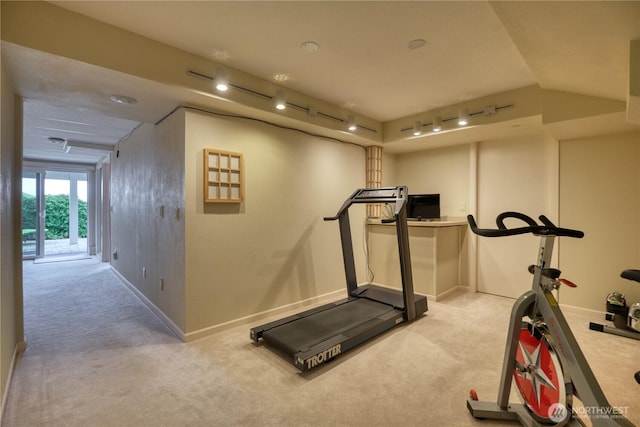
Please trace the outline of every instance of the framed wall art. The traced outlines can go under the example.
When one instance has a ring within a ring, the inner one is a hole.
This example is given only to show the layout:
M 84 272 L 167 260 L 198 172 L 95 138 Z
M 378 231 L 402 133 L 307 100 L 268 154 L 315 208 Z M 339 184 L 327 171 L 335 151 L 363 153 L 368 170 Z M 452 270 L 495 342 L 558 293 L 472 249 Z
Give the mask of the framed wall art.
M 204 203 L 241 203 L 243 199 L 243 155 L 239 153 L 213 149 L 205 148 L 203 153 L 204 159 Z

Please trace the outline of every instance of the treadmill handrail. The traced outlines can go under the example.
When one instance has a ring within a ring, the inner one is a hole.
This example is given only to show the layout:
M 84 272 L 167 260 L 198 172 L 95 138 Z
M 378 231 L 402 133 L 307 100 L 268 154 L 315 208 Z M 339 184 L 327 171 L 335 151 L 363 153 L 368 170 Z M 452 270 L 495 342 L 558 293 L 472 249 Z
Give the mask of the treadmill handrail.
M 365 188 L 356 190 L 342 205 L 335 216 L 330 216 L 322 218 L 325 221 L 330 221 L 337 220 L 352 204 L 367 203 L 385 203 L 396 202 L 395 213 L 396 217 L 407 202 L 408 198 L 408 191 L 407 186 L 397 186 L 395 187 Z M 373 191 L 377 192 L 384 191 L 392 191 L 395 190 L 394 196 L 384 196 L 366 197 L 358 198 L 358 195 L 366 191 Z

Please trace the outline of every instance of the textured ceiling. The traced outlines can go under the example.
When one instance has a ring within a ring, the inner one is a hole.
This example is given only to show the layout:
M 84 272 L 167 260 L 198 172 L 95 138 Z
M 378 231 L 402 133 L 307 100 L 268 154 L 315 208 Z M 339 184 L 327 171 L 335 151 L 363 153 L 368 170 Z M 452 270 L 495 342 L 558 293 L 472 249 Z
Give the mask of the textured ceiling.
M 55 2 L 64 7 L 198 55 L 218 61 L 221 54 L 228 57 L 223 63 L 271 81 L 276 74 L 287 74 L 291 78 L 283 85 L 334 104 L 348 107 L 383 122 L 460 101 L 533 84 L 535 79 L 489 4 L 485 2 L 186 2 L 90 2 Z M 425 39 L 426 46 L 412 51 L 407 45 L 414 39 Z M 300 46 L 307 41 L 315 41 L 320 48 L 312 54 Z
M 606 2 L 586 1 L 502 1 L 496 2 L 474 1 L 374 1 L 289 1 L 285 2 L 215 1 L 149 1 L 145 2 L 111 1 L 57 1 L 53 4 L 272 82 L 275 74 L 286 74 L 290 80 L 277 84 L 366 116 L 382 123 L 528 85 L 621 101 L 627 97 L 629 41 L 640 38 L 640 1 Z M 190 98 L 188 94 L 130 75 L 11 45 L 3 45 L 3 60 L 19 91 L 26 99 L 25 136 L 39 123 L 32 118 L 48 115 L 45 104 L 52 104 L 53 119 L 62 120 L 60 112 L 69 113 L 68 122 L 89 120 L 92 129 L 100 129 L 99 116 L 128 119 L 128 127 L 119 130 L 123 136 L 141 121 L 153 122 Z M 117 90 L 141 100 L 133 109 L 111 104 L 107 96 Z M 98 53 L 117 55 L 117 46 L 95 46 Z M 320 45 L 316 52 L 309 52 L 300 46 L 310 40 Z M 81 138 L 99 143 L 105 135 L 87 133 Z M 410 40 L 425 39 L 425 47 L 409 49 Z M 73 111 L 81 111 L 80 118 L 73 118 Z M 24 147 L 28 150 L 33 140 L 27 140 Z M 112 127 L 107 117 L 104 126 Z

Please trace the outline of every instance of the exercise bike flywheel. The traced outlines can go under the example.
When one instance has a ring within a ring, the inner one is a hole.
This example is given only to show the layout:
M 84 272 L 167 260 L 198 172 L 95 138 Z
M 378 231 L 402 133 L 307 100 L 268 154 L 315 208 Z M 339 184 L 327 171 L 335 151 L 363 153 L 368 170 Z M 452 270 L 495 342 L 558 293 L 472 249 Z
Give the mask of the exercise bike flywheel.
M 559 424 L 568 419 L 571 415 L 572 394 L 567 392 L 567 385 L 564 377 L 561 363 L 552 344 L 552 339 L 545 325 L 535 326 L 528 322 L 522 322 L 517 350 L 515 367 L 513 375 L 517 388 L 526 408 L 537 421 L 550 424 Z

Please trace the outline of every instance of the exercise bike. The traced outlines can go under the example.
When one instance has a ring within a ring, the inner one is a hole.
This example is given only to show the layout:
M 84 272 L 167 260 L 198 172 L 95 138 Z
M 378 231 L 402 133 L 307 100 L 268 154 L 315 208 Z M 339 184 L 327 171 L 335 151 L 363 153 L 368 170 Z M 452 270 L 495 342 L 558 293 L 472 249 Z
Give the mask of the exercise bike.
M 496 218 L 497 229 L 479 229 L 472 215 L 467 216 L 470 227 L 475 234 L 487 237 L 500 237 L 531 233 L 540 237 L 540 244 L 536 264 L 528 267 L 533 276 L 532 288 L 517 299 L 512 308 L 498 396 L 496 402 L 479 401 L 476 391 L 471 389 L 466 406 L 474 418 L 512 420 L 527 426 L 559 425 L 582 425 L 572 405 L 574 396 L 578 397 L 583 405 L 581 415 L 589 416 L 594 426 L 634 426 L 618 410 L 609 404 L 574 336 L 564 316 L 552 291 L 559 289 L 562 284 L 572 287 L 577 285 L 560 277 L 561 271 L 550 267 L 555 237 L 583 238 L 581 231 L 557 227 L 545 216 L 539 216 L 540 224 L 525 214 L 514 212 L 504 212 Z M 514 382 L 523 402 L 519 404 L 509 403 L 511 387 Z M 523 221 L 527 225 L 510 229 L 503 222 L 509 218 Z
M 613 322 L 614 327 L 600 324 L 591 321 L 588 327 L 592 330 L 616 335 L 638 340 L 640 340 L 640 303 L 636 303 L 629 307 L 626 302 L 624 295 L 618 292 L 612 292 L 607 297 L 606 308 L 607 312 L 605 316 L 606 320 Z M 621 276 L 626 279 L 640 282 L 640 270 L 632 269 L 622 271 Z

